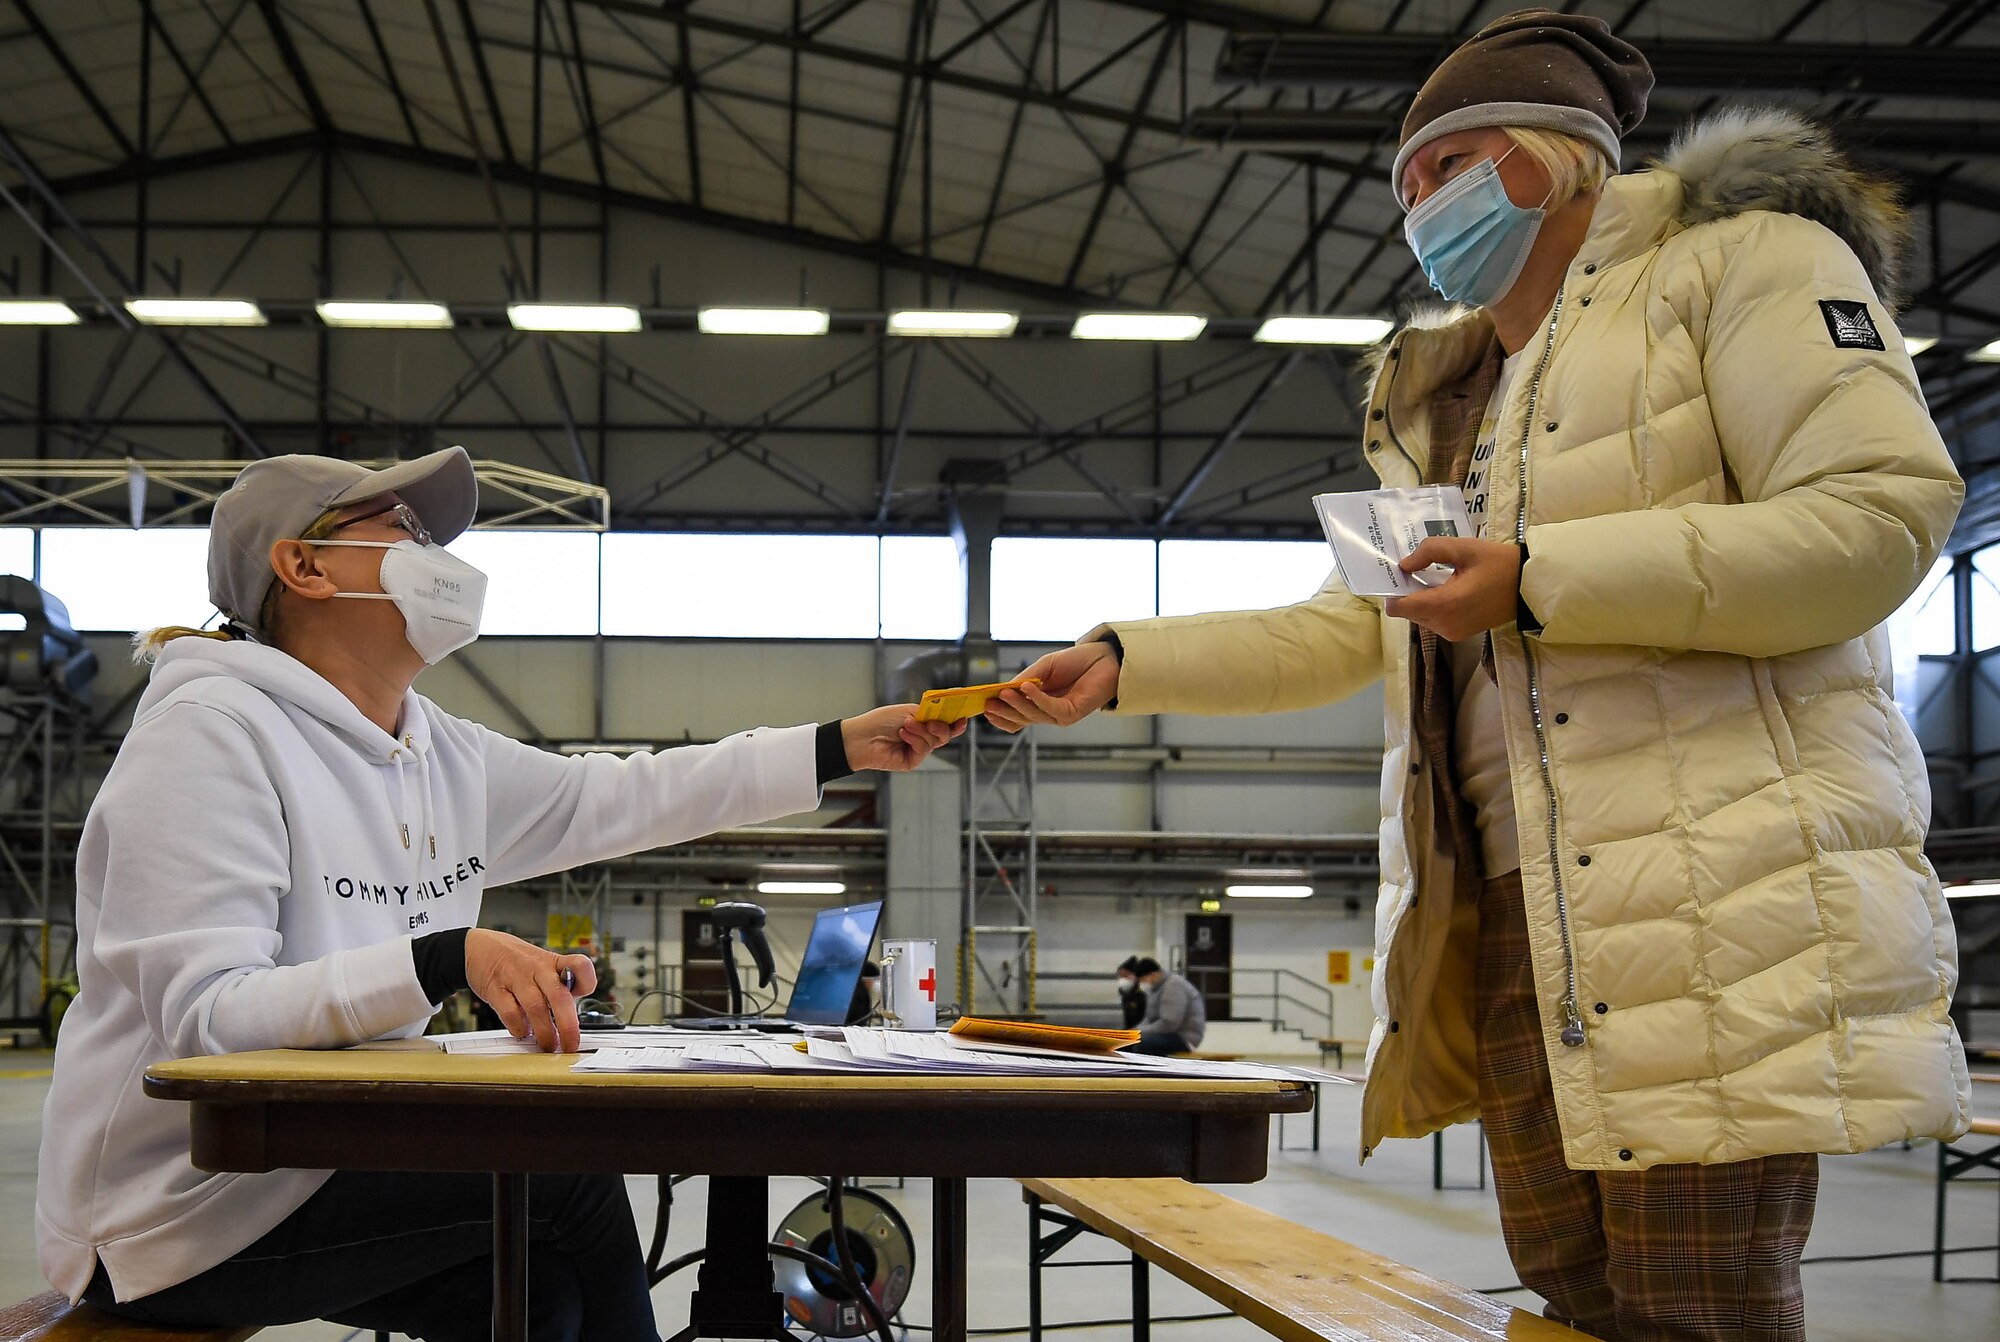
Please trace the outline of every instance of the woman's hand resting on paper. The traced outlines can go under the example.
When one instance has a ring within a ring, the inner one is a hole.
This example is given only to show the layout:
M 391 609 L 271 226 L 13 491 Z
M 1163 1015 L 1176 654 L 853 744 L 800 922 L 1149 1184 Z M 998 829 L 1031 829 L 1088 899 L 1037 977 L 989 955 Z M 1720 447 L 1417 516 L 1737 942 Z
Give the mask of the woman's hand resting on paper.
M 491 929 L 472 928 L 465 940 L 466 979 L 473 992 L 496 1012 L 514 1038 L 532 1038 L 543 1051 L 577 1052 L 581 1043 L 576 1001 L 595 991 L 597 981 L 593 961 L 583 954 L 560 955 L 511 935 Z M 572 986 L 565 986 L 561 977 L 565 969 L 572 974 Z

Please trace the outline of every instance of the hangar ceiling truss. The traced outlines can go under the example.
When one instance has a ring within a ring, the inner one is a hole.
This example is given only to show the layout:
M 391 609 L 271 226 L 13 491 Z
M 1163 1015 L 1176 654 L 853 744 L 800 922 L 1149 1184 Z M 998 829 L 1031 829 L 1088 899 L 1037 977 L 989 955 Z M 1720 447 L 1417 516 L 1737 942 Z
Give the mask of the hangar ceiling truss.
M 1050 403 L 989 351 L 966 343 L 830 342 L 821 370 L 754 411 L 726 412 L 604 339 L 508 331 L 500 307 L 555 285 L 553 252 L 580 238 L 596 243 L 598 292 L 670 314 L 681 301 L 670 273 L 647 295 L 617 294 L 604 258 L 613 211 L 710 226 L 907 276 L 927 305 L 992 294 L 1045 314 L 1109 307 L 1199 310 L 1243 330 L 1273 312 L 1397 313 L 1425 292 L 1405 250 L 1385 171 L 1408 97 L 1442 52 L 1510 4 L 1483 0 L 347 0 L 0 0 L 0 186 L 47 244 L 1 279 L 19 292 L 78 292 L 121 329 L 114 357 L 81 405 L 0 392 L 0 419 L 33 432 L 37 456 L 182 456 L 169 441 L 199 419 L 146 414 L 142 390 L 177 377 L 200 394 L 227 456 L 310 447 L 365 456 L 504 427 L 530 444 L 524 465 L 597 485 L 616 464 L 605 391 L 637 398 L 671 448 L 613 495 L 617 524 L 888 529 L 939 525 L 938 481 L 910 466 L 917 444 L 951 441 L 923 409 L 926 391 L 945 384 L 1006 424 L 964 447 L 1064 503 L 1060 514 L 1017 524 L 1135 534 L 1303 534 L 1298 519 L 1272 520 L 1271 503 L 1352 474 L 1358 463 L 1347 355 L 1257 347 L 1228 332 L 1164 365 L 1137 395 L 1111 387 L 1088 414 Z M 1647 48 L 1661 81 L 1636 150 L 1656 153 L 1673 127 L 1727 100 L 1783 101 L 1813 112 L 1861 155 L 1900 176 L 1921 223 L 1907 328 L 1941 338 L 1920 366 L 1933 407 L 1971 468 L 2000 415 L 2000 369 L 1963 356 L 2000 335 L 2000 0 L 1571 0 Z M 260 238 L 301 232 L 317 250 L 320 293 L 268 294 L 276 326 L 311 326 L 309 301 L 333 293 L 336 239 L 363 230 L 397 248 L 402 283 L 428 293 L 408 239 L 440 229 L 497 242 L 494 291 L 447 296 L 478 314 L 448 335 L 458 370 L 435 400 L 391 413 L 373 389 L 332 375 L 326 331 L 279 348 L 263 332 L 133 327 L 118 304 L 160 289 L 223 292 Z M 280 190 L 203 218 L 157 216 L 152 197 L 176 176 L 249 163 L 279 165 Z M 429 219 L 409 201 L 383 202 L 359 166 L 388 163 L 463 178 L 480 218 Z M 168 235 L 203 226 L 243 239 L 232 260 L 201 276 L 182 273 Z M 681 488 L 726 462 L 768 485 L 694 513 L 672 506 Z M 875 470 L 860 483 L 801 448 L 816 436 L 869 443 Z M 1328 409 L 1315 429 L 1269 418 L 1304 370 Z M 282 390 L 298 413 L 240 415 L 226 388 L 243 376 Z M 1138 481 L 1105 465 L 1106 446 L 1151 439 L 1168 465 Z M 872 416 L 836 411 L 861 386 L 875 390 Z

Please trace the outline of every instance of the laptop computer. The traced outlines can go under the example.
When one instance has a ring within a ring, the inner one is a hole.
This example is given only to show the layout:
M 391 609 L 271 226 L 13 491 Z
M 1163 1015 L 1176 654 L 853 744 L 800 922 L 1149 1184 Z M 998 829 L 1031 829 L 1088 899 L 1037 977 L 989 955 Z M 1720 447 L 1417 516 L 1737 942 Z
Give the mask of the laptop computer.
M 711 1015 L 676 1019 L 672 1024 L 681 1028 L 785 1030 L 804 1025 L 843 1025 L 878 926 L 883 904 L 878 901 L 823 910 L 816 915 L 786 1011 L 783 1017 Z

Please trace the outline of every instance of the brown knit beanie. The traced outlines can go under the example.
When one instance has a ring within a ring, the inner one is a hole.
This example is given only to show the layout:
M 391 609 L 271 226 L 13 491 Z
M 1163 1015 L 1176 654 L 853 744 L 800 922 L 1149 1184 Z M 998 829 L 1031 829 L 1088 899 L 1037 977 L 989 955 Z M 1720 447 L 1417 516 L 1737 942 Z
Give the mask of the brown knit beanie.
M 1622 136 L 1641 123 L 1654 79 L 1645 57 L 1598 18 L 1532 9 L 1509 13 L 1484 27 L 1444 60 L 1424 83 L 1406 115 L 1390 180 L 1401 204 L 1403 171 L 1411 157 L 1429 141 L 1461 130 L 1498 126 L 1528 126 L 1568 133 L 1601 147 L 1616 168 Z

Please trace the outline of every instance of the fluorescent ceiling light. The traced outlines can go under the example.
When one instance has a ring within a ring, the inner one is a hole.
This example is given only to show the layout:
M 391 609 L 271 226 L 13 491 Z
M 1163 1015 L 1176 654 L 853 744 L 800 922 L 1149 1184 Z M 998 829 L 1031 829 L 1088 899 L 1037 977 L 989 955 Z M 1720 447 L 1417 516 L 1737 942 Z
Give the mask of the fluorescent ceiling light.
M 1018 313 L 993 311 L 897 310 L 889 314 L 887 328 L 890 334 L 909 336 L 928 336 L 990 338 L 1012 336 L 1018 324 Z
M 452 327 L 453 320 L 448 309 L 442 304 L 426 302 L 323 301 L 316 304 L 316 311 L 327 326 L 412 329 L 440 329 Z
M 1224 894 L 1233 898 L 1298 899 L 1310 897 L 1314 892 L 1311 885 L 1259 885 L 1233 884 L 1224 887 Z
M 508 305 L 507 314 L 514 329 L 529 331 L 612 333 L 635 332 L 643 328 L 638 309 L 627 305 L 518 303 Z
M 1948 884 L 1943 887 L 1943 893 L 1947 899 L 1965 899 L 2000 896 L 2000 881 L 1992 880 L 1984 880 L 1955 885 Z
M 837 895 L 845 893 L 846 885 L 843 881 L 821 880 L 759 880 L 756 887 L 759 894 Z
M 1279 316 L 1268 318 L 1253 336 L 1257 342 L 1277 343 L 1369 346 L 1378 343 L 1394 329 L 1394 322 L 1376 318 L 1304 316 Z
M 1193 314 L 1147 313 L 1085 313 L 1076 319 L 1071 332 L 1072 338 L 1101 340 L 1190 341 L 1198 337 L 1207 325 L 1207 317 Z
M 1967 356 L 1970 361 L 1983 363 L 2000 363 L 2000 340 L 1996 340 L 1974 350 Z
M 1909 336 L 1905 335 L 1904 340 L 1907 354 L 1913 358 L 1926 352 L 1937 344 L 1937 336 Z
M 829 327 L 829 314 L 826 310 L 805 308 L 748 308 L 708 307 L 697 311 L 698 329 L 707 334 L 805 336 L 824 335 Z
M 59 300 L 16 299 L 0 301 L 0 325 L 64 325 L 77 324 L 81 318 L 67 302 Z
M 261 326 L 268 324 L 265 315 L 255 303 L 242 300 L 207 299 L 133 299 L 124 305 L 133 317 L 143 323 L 158 325 Z

